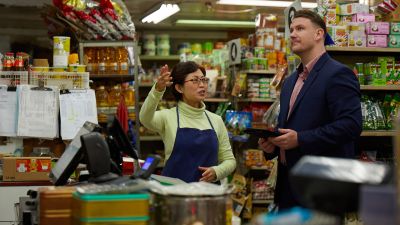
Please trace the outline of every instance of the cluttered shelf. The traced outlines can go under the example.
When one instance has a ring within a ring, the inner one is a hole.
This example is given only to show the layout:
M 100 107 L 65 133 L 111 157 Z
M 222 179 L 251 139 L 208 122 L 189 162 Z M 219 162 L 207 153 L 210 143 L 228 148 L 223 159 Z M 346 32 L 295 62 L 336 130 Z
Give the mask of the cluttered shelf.
M 383 86 L 367 85 L 360 85 L 360 89 L 363 90 L 389 90 L 400 91 L 400 85 L 387 85 Z
M 275 74 L 276 72 L 276 70 L 274 69 L 270 69 L 268 70 L 246 70 L 242 71 L 243 73 L 252 74 Z
M 168 60 L 173 60 L 177 61 L 180 60 L 180 56 L 178 55 L 161 56 L 157 56 L 143 55 L 141 57 L 140 55 L 140 60 Z
M 387 130 L 369 130 L 367 131 L 363 131 L 361 134 L 361 136 L 367 136 L 365 137 L 374 136 L 380 136 L 382 137 L 389 136 L 387 137 L 391 136 L 395 136 L 395 131 Z
M 90 79 L 95 80 L 93 81 L 110 80 L 124 82 L 134 81 L 135 79 L 133 75 L 129 75 L 111 74 L 90 74 Z
M 389 53 L 389 52 L 393 53 L 400 52 L 400 48 L 389 48 L 371 47 L 339 47 L 327 46 L 326 49 L 330 52 L 376 52 Z

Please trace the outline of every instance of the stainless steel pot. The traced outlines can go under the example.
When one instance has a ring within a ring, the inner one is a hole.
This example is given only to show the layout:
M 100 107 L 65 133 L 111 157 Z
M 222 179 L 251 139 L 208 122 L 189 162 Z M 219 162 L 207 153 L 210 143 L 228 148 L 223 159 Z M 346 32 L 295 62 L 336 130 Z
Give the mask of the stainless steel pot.
M 222 225 L 231 224 L 232 208 L 231 200 L 229 195 L 213 196 L 177 196 L 153 194 L 151 212 L 151 224 L 154 225 Z

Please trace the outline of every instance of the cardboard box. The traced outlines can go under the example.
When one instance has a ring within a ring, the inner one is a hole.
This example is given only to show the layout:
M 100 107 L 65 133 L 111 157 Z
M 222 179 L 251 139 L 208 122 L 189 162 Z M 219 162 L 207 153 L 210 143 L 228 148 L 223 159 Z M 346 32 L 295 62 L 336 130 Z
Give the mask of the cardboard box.
M 388 42 L 388 47 L 393 48 L 400 48 L 400 35 L 389 35 Z
M 391 22 L 390 25 L 390 34 L 400 34 L 400 22 Z
M 347 4 L 340 4 L 340 15 L 350 15 L 358 13 L 369 13 L 369 6 L 367 5 L 356 3 L 349 3 Z
M 332 32 L 333 36 L 332 37 L 334 41 L 336 46 L 343 47 L 347 47 L 348 45 L 348 34 L 347 27 L 345 26 L 332 26 Z
M 353 20 L 352 22 L 364 23 L 371 22 L 375 22 L 375 16 L 374 14 L 362 13 L 358 13 L 353 15 L 352 16 L 352 20 Z
M 348 46 L 351 47 L 366 47 L 366 41 L 367 37 L 364 32 L 356 31 L 352 32 L 350 32 L 348 36 Z
M 387 34 L 385 35 L 389 34 L 390 30 L 390 24 L 387 22 L 368 22 L 366 25 L 366 33 L 369 34 L 381 34 L 379 35 Z
M 51 170 L 51 157 L 3 157 L 3 181 L 49 181 L 49 174 Z
M 387 47 L 387 35 L 368 35 L 367 38 L 367 47 Z

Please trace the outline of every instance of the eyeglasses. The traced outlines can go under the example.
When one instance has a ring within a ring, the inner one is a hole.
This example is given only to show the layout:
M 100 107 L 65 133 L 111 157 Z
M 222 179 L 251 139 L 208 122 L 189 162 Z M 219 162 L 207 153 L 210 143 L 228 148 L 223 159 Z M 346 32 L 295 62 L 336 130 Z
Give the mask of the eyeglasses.
M 201 82 L 206 85 L 209 83 L 209 78 L 205 77 L 201 77 L 203 78 L 195 78 L 188 80 L 184 81 L 184 83 L 191 81 L 194 85 L 198 85 L 199 83 L 200 82 Z

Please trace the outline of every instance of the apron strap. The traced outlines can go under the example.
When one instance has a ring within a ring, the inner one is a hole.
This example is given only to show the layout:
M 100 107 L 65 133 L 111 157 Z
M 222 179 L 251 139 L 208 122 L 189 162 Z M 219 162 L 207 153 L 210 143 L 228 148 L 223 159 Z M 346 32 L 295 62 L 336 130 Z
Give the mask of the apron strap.
M 215 130 L 210 120 L 208 115 L 207 115 L 206 111 L 204 111 L 207 118 L 213 130 Z
M 179 130 L 180 126 L 180 122 L 179 117 L 178 106 L 176 107 L 177 119 L 177 127 Z

